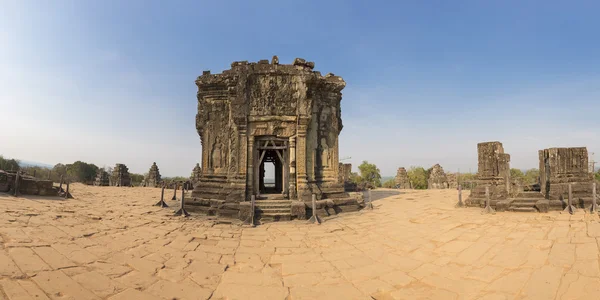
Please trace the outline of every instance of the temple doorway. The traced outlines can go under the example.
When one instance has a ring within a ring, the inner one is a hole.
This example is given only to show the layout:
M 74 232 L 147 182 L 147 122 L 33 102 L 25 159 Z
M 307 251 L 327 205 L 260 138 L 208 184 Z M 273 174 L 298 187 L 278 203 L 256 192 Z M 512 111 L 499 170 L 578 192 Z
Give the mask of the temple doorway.
M 255 182 L 258 189 L 257 194 L 280 194 L 287 198 L 288 193 L 289 177 L 289 167 L 288 142 L 284 139 L 279 139 L 272 137 L 264 138 L 259 139 L 255 153 L 257 161 L 258 168 L 255 172 Z

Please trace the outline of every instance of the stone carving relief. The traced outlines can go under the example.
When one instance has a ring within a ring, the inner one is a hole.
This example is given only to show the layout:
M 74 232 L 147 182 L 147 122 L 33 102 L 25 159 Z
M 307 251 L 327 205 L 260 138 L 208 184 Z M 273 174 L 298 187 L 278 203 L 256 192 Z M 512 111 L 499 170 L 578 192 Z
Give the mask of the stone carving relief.
M 329 167 L 330 163 L 330 158 L 331 158 L 329 146 L 328 147 L 327 141 L 325 138 L 321 138 L 321 142 L 319 146 L 320 146 L 321 152 L 321 158 L 322 166 L 325 167 Z
M 223 167 L 223 161 L 222 144 L 219 138 L 216 138 L 213 144 L 213 148 L 211 154 L 212 169 L 218 169 Z

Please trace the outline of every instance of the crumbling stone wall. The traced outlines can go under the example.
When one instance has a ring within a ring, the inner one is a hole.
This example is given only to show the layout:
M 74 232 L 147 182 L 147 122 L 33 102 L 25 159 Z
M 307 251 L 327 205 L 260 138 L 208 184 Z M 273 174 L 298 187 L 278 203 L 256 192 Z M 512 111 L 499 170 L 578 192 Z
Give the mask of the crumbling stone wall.
M 443 169 L 439 164 L 435 164 L 432 168 L 428 179 L 428 189 L 447 189 L 448 187 L 448 181 L 445 173 Z
M 158 168 L 155 161 L 153 163 L 149 170 L 147 178 L 145 179 L 145 183 L 147 187 L 158 187 L 160 184 L 161 180 L 161 176 Z
M 501 142 L 495 141 L 493 142 L 478 143 L 478 162 L 477 185 L 471 192 L 470 197 L 464 202 L 468 205 L 477 206 L 483 206 L 485 203 L 485 190 L 487 186 L 489 189 L 491 203 L 494 207 L 497 201 L 505 200 L 509 197 L 510 185 L 510 155 L 505 153 Z
M 591 203 L 591 199 L 593 178 L 593 174 L 589 172 L 588 161 L 588 152 L 586 147 L 574 147 L 570 148 L 550 148 L 539 151 L 540 187 L 542 192 L 547 199 L 551 200 L 568 199 L 568 187 L 571 183 L 574 198 L 581 201 L 586 201 Z
M 395 183 L 398 189 L 409 189 L 411 188 L 410 181 L 408 176 L 407 171 L 404 167 L 400 167 L 397 171 L 397 174 L 395 178 Z
M 58 188 L 53 187 L 53 182 L 50 180 L 40 180 L 32 176 L 21 173 L 19 176 L 19 182 L 18 186 L 20 194 L 30 195 L 51 196 L 58 196 Z M 0 192 L 13 192 L 16 186 L 15 181 L 17 177 L 17 172 L 7 172 L 0 170 Z
M 109 186 L 110 184 L 110 180 L 108 172 L 107 172 L 103 169 L 98 169 L 96 177 L 94 182 L 94 186 Z
M 110 180 L 112 186 L 131 186 L 131 180 L 129 172 L 127 166 L 123 164 L 117 163 L 114 169 L 111 177 Z

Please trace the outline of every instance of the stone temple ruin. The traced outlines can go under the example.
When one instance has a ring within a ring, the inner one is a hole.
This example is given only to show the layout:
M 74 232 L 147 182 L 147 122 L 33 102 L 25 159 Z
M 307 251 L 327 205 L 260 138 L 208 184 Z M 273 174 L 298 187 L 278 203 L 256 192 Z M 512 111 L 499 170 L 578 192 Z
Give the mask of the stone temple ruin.
M 446 189 L 449 187 L 448 182 L 448 180 L 445 173 L 443 169 L 439 164 L 435 164 L 432 168 L 427 183 L 428 181 L 428 189 Z
M 161 183 L 161 176 L 158 168 L 155 161 L 154 161 L 149 170 L 147 178 L 145 178 L 144 183 L 146 187 L 158 187 Z
M 196 126 L 202 145 L 201 180 L 195 185 L 189 205 L 194 205 L 210 214 L 237 217 L 247 214 L 251 206 L 249 201 L 254 194 L 259 200 L 256 205 L 258 217 L 271 217 L 275 219 L 296 218 L 305 218 L 310 207 L 311 195 L 316 194 L 320 214 L 357 210 L 362 207 L 362 199 L 347 194 L 339 181 L 338 137 L 342 128 L 340 103 L 345 83 L 343 79 L 330 73 L 324 76 L 319 72 L 313 71 L 314 63 L 298 58 L 290 65 L 281 65 L 275 55 L 272 61 L 262 60 L 257 63 L 233 62 L 230 69 L 216 75 L 206 71 L 196 79 L 198 107 Z M 265 179 L 267 167 L 274 176 L 274 183 L 268 183 Z M 265 201 L 272 201 L 268 206 Z
M 113 186 L 131 186 L 131 180 L 129 172 L 127 167 L 123 164 L 117 163 L 114 169 L 110 178 L 110 185 Z
M 110 184 L 110 177 L 108 173 L 103 169 L 98 169 L 96 177 L 94 182 L 94 186 L 109 186 Z
M 199 164 L 197 163 L 195 167 L 194 167 L 190 177 L 190 182 L 193 184 L 197 183 L 200 179 L 201 175 L 201 168 Z
M 588 168 L 588 155 L 586 147 L 568 148 L 552 148 L 539 151 L 540 177 L 540 185 L 535 185 L 526 189 L 511 184 L 510 171 L 510 155 L 506 154 L 500 142 L 487 142 L 478 144 L 478 163 L 477 186 L 472 190 L 469 198 L 465 201 L 465 205 L 485 207 L 487 187 L 490 199 L 490 206 L 499 211 L 517 211 L 546 212 L 550 210 L 561 210 L 565 208 L 568 197 L 568 185 L 572 184 L 573 204 L 582 207 L 592 204 L 592 188 L 593 178 Z
M 412 187 L 411 186 L 407 171 L 404 167 L 400 167 L 397 171 L 397 175 L 396 175 L 394 180 L 395 180 L 396 187 L 399 189 L 409 189 Z

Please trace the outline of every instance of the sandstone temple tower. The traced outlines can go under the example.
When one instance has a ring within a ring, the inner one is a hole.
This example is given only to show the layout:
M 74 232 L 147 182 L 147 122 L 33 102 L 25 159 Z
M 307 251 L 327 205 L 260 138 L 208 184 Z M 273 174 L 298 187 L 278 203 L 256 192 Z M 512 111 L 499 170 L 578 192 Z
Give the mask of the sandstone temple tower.
M 275 55 L 272 61 L 262 60 L 257 63 L 233 62 L 230 69 L 216 75 L 206 71 L 196 79 L 198 106 L 196 126 L 202 145 L 201 178 L 191 195 L 201 201 L 218 200 L 235 209 L 234 203 L 249 200 L 251 195 L 276 195 L 282 199 L 310 200 L 313 193 L 320 199 L 331 199 L 348 197 L 338 179 L 339 172 L 338 139 L 342 126 L 340 103 L 345 83 L 343 79 L 330 73 L 324 76 L 319 72 L 313 71 L 314 63 L 297 58 L 292 65 L 280 65 Z M 267 165 L 274 178 L 274 184 L 266 184 Z

